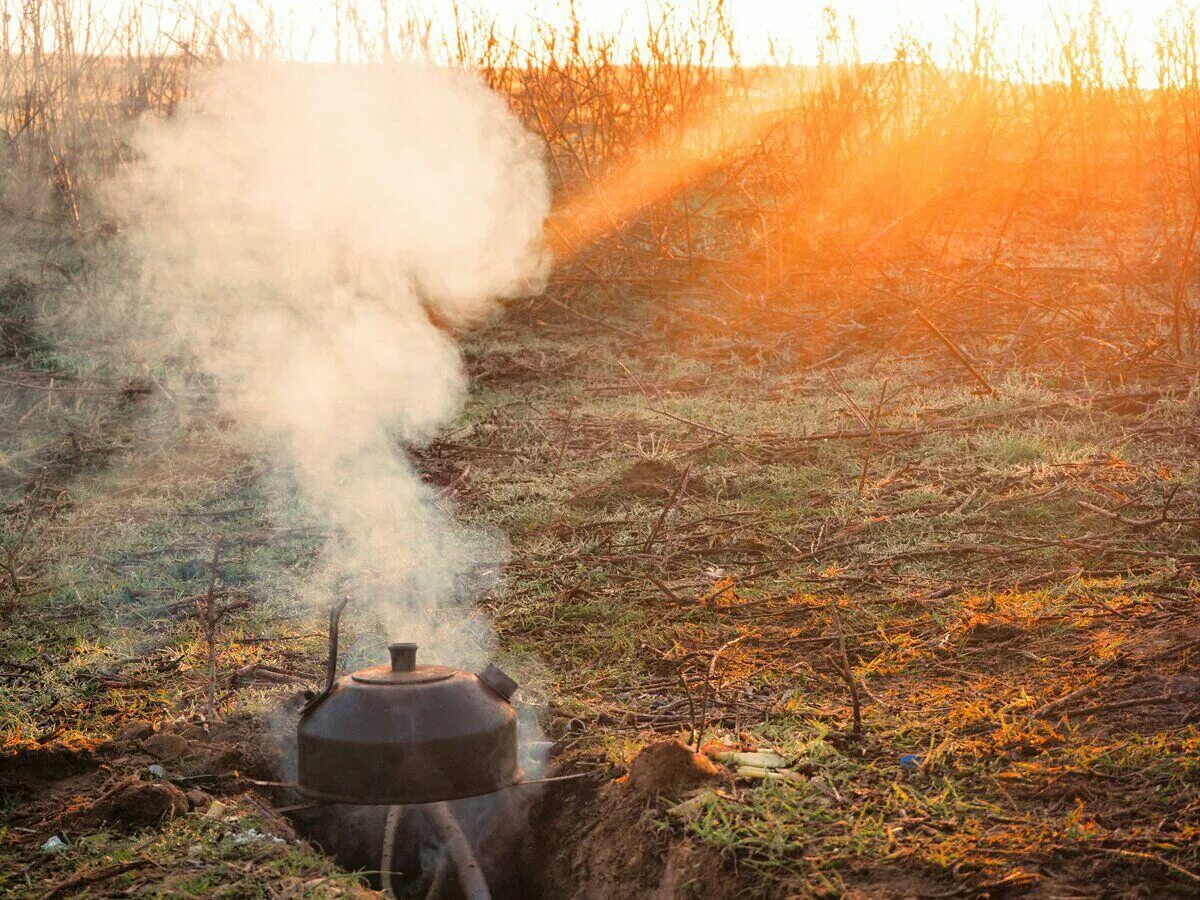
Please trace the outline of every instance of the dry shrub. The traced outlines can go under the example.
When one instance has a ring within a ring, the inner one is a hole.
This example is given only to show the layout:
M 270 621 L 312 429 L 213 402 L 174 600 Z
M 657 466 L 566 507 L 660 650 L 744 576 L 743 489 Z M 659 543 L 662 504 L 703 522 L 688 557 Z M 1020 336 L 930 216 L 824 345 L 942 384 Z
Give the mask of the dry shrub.
M 716 295 L 755 325 L 780 323 L 780 309 L 838 303 L 846 329 L 897 321 L 905 338 L 912 306 L 932 311 L 961 345 L 985 314 L 1007 350 L 1004 366 L 1028 350 L 1028 329 L 1058 323 L 1118 348 L 1119 361 L 1137 365 L 1146 354 L 1178 358 L 1196 349 L 1196 308 L 1190 296 L 1200 212 L 1200 49 L 1194 17 L 1179 12 L 1161 23 L 1153 72 L 1141 68 L 1118 28 L 1097 9 L 1062 18 L 1049 55 L 1005 58 L 997 44 L 997 24 L 976 13 L 954 36 L 950 65 L 935 65 L 917 36 L 898 38 L 890 61 L 861 60 L 845 22 L 829 11 L 814 65 L 743 61 L 721 0 L 693 12 L 651 12 L 640 34 L 596 35 L 575 18 L 564 29 L 536 23 L 520 35 L 456 10 L 452 21 L 440 23 L 389 14 L 388 4 L 336 4 L 337 55 L 345 61 L 382 60 L 417 51 L 478 71 L 543 139 L 555 179 L 559 207 L 547 233 L 561 260 L 558 282 L 569 299 L 581 283 L 626 297 L 629 283 L 647 282 L 696 295 Z M 0 63 L 0 121 L 7 137 L 5 195 L 10 210 L 26 210 L 38 188 L 83 242 L 102 224 L 88 218 L 89 188 L 128 160 L 128 125 L 146 113 L 172 114 L 199 68 L 227 58 L 288 56 L 299 46 L 282 23 L 228 7 L 212 17 L 183 12 L 151 31 L 135 2 L 101 22 L 87 5 L 64 0 L 29 0 L 9 22 Z M 818 345 L 845 334 L 811 317 L 802 323 Z M 1100 302 L 1075 295 L 1099 290 Z

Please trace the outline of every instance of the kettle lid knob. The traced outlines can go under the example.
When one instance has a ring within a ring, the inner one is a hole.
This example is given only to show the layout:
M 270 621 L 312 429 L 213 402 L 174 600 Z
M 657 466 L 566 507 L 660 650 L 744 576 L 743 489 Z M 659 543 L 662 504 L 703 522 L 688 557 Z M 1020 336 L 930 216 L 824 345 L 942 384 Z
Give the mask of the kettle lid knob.
M 415 671 L 418 645 L 414 643 L 392 643 L 388 647 L 391 659 L 391 672 L 410 672 Z

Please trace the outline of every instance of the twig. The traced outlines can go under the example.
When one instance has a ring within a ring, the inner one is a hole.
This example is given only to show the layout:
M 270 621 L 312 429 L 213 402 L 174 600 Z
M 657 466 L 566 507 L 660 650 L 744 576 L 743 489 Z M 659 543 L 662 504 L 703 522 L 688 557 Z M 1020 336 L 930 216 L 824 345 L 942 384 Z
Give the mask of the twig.
M 830 607 L 835 623 L 840 660 L 838 668 L 839 674 L 846 683 L 850 692 L 852 704 L 853 726 L 853 733 L 857 736 L 862 734 L 861 699 L 858 685 L 850 665 L 842 622 L 837 597 L 832 597 L 830 601 Z
M 1096 847 L 1095 849 L 1101 852 L 1155 862 L 1186 878 L 1195 883 L 1200 883 L 1200 875 L 1189 870 L 1158 855 L 1140 851 L 1136 851 L 1114 848 Z
M 998 396 L 998 392 L 990 384 L 971 362 L 962 350 L 918 307 L 912 306 L 914 313 L 951 352 L 955 357 L 970 373 L 979 384 L 991 395 Z
M 482 870 L 461 828 L 446 803 L 432 803 L 422 807 L 428 822 L 454 867 L 462 894 L 469 900 L 482 900 L 491 896 L 486 884 Z
M 685 490 L 690 476 L 692 465 L 688 464 L 685 468 L 673 492 L 666 502 L 643 547 L 642 554 L 649 554 L 667 516 L 677 503 Z
M 743 634 L 726 642 L 715 651 L 709 665 L 704 684 L 704 692 L 698 728 L 696 727 L 695 746 L 698 753 L 707 725 L 708 708 L 711 694 L 711 681 L 714 676 L 717 664 L 722 654 L 730 647 L 745 639 L 749 635 Z
M 835 391 L 844 402 L 846 402 L 855 416 L 864 428 L 873 432 L 874 428 L 872 424 L 867 418 L 858 405 L 849 394 L 831 369 L 826 368 L 826 371 L 834 387 Z
M 697 739 L 698 734 L 696 712 L 690 688 L 684 675 L 682 669 L 677 672 L 677 676 L 686 699 L 688 710 L 690 726 L 689 743 L 696 743 L 697 749 L 699 749 L 699 745 Z
M 1069 703 L 1095 693 L 1099 685 L 1091 683 L 1074 690 L 1034 712 L 1033 718 L 1043 718 L 1062 708 Z
M 651 412 L 700 429 L 708 432 L 728 439 L 732 439 L 733 435 L 716 427 L 692 420 L 648 405 L 646 408 Z
M 873 453 L 877 442 L 879 421 L 883 406 L 886 399 L 889 382 L 886 378 L 881 389 L 880 397 L 872 413 L 870 424 L 871 433 L 864 452 L 862 467 L 857 488 L 857 496 L 861 498 L 865 490 L 866 482 Z
M 1094 715 L 1099 713 L 1132 708 L 1140 706 L 1157 705 L 1175 702 L 1178 698 L 1174 695 L 1158 695 L 1100 704 L 1068 712 L 1067 715 L 1086 716 Z
M 205 697 L 206 701 L 206 718 L 210 721 L 216 721 L 216 693 L 217 669 L 216 631 L 219 614 L 215 607 L 216 599 L 216 587 L 218 576 L 218 567 L 223 537 L 218 534 L 213 545 L 213 552 L 210 564 L 210 578 L 201 613 L 201 619 L 208 651 L 208 667 Z

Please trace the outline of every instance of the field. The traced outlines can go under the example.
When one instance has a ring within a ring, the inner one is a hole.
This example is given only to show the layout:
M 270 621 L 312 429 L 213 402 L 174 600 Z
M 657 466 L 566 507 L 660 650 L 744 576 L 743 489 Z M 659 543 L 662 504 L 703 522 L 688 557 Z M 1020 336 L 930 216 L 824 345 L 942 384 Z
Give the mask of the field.
M 1155 87 L 1110 70 L 1120 44 L 1097 15 L 1064 36 L 1054 80 L 1018 79 L 987 54 L 984 27 L 954 69 L 902 54 L 893 62 L 742 68 L 688 55 L 698 33 L 724 28 L 718 6 L 703 20 L 650 32 L 634 64 L 552 34 L 526 59 L 481 26 L 461 26 L 457 60 L 480 70 L 545 145 L 556 203 L 545 233 L 557 259 L 544 292 L 507 301 L 502 316 L 455 334 L 472 384 L 464 411 L 431 440 L 405 449 L 452 515 L 508 537 L 502 579 L 475 600 L 551 749 L 550 783 L 534 798 L 521 851 L 504 861 L 481 852 L 500 896 L 1186 897 L 1200 890 L 1200 492 L 1196 237 L 1200 216 L 1197 37 L 1187 22 L 1171 33 Z M 277 467 L 200 388 L 183 398 L 169 366 L 131 368 L 113 301 L 127 264 L 120 228 L 91 199 L 104 170 L 129 164 L 115 117 L 67 132 L 36 116 L 22 124 L 11 92 L 0 310 L 0 738 L 0 891 L 17 896 L 365 896 L 374 859 L 343 845 L 286 786 L 285 744 L 301 691 L 322 683 L 328 609 L 304 601 L 328 526 L 280 500 Z M 649 789 L 629 772 L 639 753 L 665 739 L 708 750 L 777 751 L 792 774 L 665 772 Z M 154 57 L 145 106 L 162 108 L 207 61 Z M 348 615 L 343 669 L 363 663 L 382 626 Z M 134 65 L 89 68 L 105 104 Z M 41 85 L 37 61 L 9 65 Z

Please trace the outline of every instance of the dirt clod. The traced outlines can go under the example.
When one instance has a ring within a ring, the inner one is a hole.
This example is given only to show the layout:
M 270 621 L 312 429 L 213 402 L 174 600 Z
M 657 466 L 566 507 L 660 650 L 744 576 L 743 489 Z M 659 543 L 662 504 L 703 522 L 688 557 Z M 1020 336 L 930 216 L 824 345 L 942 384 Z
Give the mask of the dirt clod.
M 146 719 L 133 719 L 126 723 L 115 739 L 120 743 L 130 743 L 142 741 L 154 734 L 154 725 Z
M 190 723 L 179 728 L 175 733 L 189 741 L 203 741 L 207 739 L 208 735 L 201 726 L 193 723 Z
M 624 493 L 646 499 L 664 499 L 670 497 L 682 479 L 682 470 L 670 463 L 664 461 L 644 459 L 635 463 L 620 476 L 620 487 Z M 688 492 L 693 495 L 700 495 L 704 493 L 702 483 L 698 477 L 691 475 L 688 480 Z
M 681 742 L 673 740 L 660 742 L 647 747 L 633 760 L 626 783 L 629 788 L 640 793 L 677 797 L 688 791 L 707 785 L 719 779 L 722 771 L 706 757 L 695 753 Z
M 157 826 L 176 815 L 185 814 L 189 807 L 188 798 L 180 789 L 166 782 L 142 782 L 130 779 L 118 786 L 116 790 L 101 798 L 91 810 L 91 816 L 98 821 L 134 828 Z
M 180 735 L 174 734 L 157 733 L 144 740 L 142 746 L 144 750 L 162 761 L 171 761 L 179 759 L 187 754 L 189 747 L 188 741 Z
M 211 801 L 211 797 L 203 791 L 197 790 L 191 790 L 185 793 L 190 809 L 201 809 L 207 806 Z

